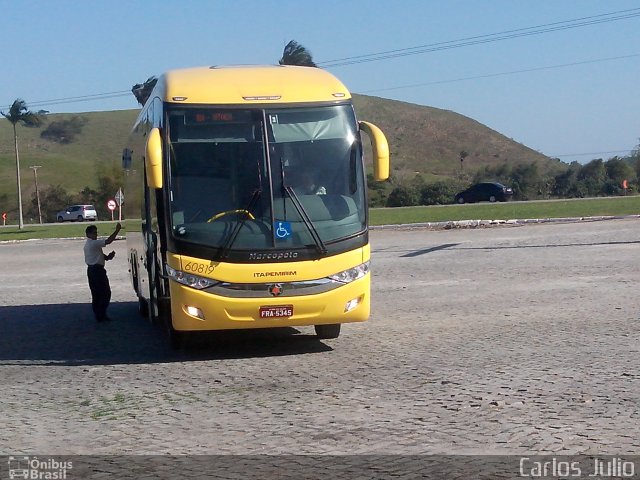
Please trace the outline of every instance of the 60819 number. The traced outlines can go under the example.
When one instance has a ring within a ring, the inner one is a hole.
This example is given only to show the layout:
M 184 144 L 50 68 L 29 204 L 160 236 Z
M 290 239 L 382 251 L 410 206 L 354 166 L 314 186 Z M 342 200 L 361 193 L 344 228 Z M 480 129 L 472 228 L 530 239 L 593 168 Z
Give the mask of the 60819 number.
M 189 272 L 201 274 L 211 274 L 214 270 L 215 267 L 212 265 L 208 265 L 200 263 L 194 262 L 186 262 L 184 265 L 184 271 Z

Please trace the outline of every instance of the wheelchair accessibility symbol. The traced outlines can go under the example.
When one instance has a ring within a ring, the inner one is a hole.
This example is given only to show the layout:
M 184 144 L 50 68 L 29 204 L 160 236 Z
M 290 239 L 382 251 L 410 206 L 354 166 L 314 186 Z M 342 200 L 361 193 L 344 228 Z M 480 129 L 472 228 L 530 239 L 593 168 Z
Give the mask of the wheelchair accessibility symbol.
M 286 239 L 292 235 L 291 226 L 290 222 L 279 221 L 274 224 L 276 238 L 281 239 Z

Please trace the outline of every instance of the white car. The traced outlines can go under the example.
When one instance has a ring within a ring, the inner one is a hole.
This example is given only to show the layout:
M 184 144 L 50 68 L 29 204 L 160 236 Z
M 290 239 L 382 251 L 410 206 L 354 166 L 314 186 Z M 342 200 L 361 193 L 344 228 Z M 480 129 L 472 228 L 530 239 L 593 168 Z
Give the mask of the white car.
M 56 214 L 56 218 L 58 222 L 71 221 L 97 221 L 97 213 L 93 205 L 72 205 L 61 211 Z

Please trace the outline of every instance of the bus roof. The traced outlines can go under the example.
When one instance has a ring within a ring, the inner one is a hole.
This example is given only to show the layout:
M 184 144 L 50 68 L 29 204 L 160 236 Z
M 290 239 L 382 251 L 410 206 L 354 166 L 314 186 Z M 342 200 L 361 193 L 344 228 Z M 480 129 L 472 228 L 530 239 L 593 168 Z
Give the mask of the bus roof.
M 350 99 L 351 95 L 342 82 L 328 72 L 319 68 L 295 66 L 268 65 L 259 66 L 201 67 L 168 71 L 159 78 L 153 96 L 159 96 L 163 101 L 182 104 L 231 104 L 236 105 L 322 102 L 336 102 Z

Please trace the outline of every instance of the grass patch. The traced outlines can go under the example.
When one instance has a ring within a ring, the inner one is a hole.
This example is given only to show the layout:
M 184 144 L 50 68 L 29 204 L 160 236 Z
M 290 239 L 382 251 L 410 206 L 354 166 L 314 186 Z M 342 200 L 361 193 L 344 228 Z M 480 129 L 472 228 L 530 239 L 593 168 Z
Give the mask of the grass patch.
M 82 222 L 76 223 L 68 223 L 41 225 L 27 225 L 21 230 L 16 226 L 10 226 L 0 227 L 0 241 L 9 241 L 35 239 L 54 238 L 85 238 L 85 230 L 89 223 Z M 106 236 L 112 233 L 115 229 L 116 221 L 112 222 L 100 222 L 96 223 L 99 236 Z M 124 229 L 123 229 L 119 235 L 124 235 Z
M 370 225 L 383 225 L 470 220 L 499 220 L 522 219 L 636 215 L 640 214 L 640 195 L 636 196 L 542 201 L 468 204 L 460 205 L 402 207 L 394 208 L 375 208 L 370 210 Z M 22 231 L 15 226 L 0 227 L 0 241 L 8 241 L 51 238 L 84 238 L 87 223 L 66 223 L 50 225 L 26 225 Z M 109 235 L 115 228 L 116 222 L 97 222 L 99 236 Z M 120 235 L 125 235 L 123 229 Z
M 370 225 L 376 225 L 402 224 L 467 220 L 499 220 L 545 218 L 585 217 L 600 216 L 619 216 L 640 214 L 640 196 L 630 196 L 626 197 L 616 197 L 581 199 L 497 203 L 493 204 L 487 203 L 456 205 L 388 208 L 370 209 Z
M 106 397 L 100 397 L 99 400 L 92 410 L 90 415 L 93 420 L 117 420 L 125 418 L 135 417 L 136 413 L 142 409 L 139 399 L 132 397 L 127 399 L 123 393 L 117 393 L 112 398 Z M 90 401 L 85 401 L 80 404 L 83 406 L 89 406 Z

